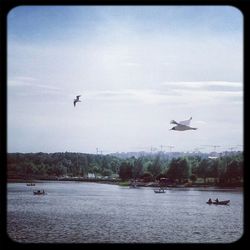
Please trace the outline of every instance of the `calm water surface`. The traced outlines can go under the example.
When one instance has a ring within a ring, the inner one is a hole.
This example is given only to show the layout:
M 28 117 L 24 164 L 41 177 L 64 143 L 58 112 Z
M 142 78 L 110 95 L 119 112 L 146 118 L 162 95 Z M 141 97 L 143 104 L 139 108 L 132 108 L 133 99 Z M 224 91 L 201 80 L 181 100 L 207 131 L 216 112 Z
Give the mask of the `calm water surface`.
M 19 242 L 39 243 L 43 242 L 50 243 L 160 243 L 230 243 L 239 239 L 243 233 L 243 195 L 241 191 L 233 190 L 212 190 L 189 188 L 182 189 L 178 188 L 168 190 L 161 194 L 155 194 L 152 188 L 144 187 L 135 189 L 116 185 L 76 182 L 39 182 L 33 187 L 29 187 L 24 183 L 9 183 L 7 201 L 7 230 L 10 238 Z M 208 198 L 223 200 L 231 199 L 230 206 L 205 204 Z M 48 195 L 40 196 L 33 195 L 33 190 L 44 189 Z

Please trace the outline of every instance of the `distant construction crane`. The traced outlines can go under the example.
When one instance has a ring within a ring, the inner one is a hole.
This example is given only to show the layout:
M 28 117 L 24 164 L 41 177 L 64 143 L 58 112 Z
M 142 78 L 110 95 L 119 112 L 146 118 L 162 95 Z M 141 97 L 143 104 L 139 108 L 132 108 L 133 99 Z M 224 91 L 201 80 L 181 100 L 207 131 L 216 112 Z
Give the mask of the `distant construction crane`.
M 157 150 L 157 148 L 152 146 L 151 146 L 150 149 L 151 154 L 154 153 L 152 152 Z
M 201 149 L 203 149 L 203 147 L 196 147 L 195 149 L 194 147 L 194 152 L 197 152 Z
M 171 145 L 165 147 L 169 148 L 169 152 L 171 153 L 173 148 L 175 147 Z
M 163 151 L 163 148 L 169 148 L 170 152 L 172 148 L 173 148 L 175 147 L 171 145 L 160 145 L 161 151 Z
M 238 148 L 235 146 L 227 148 L 230 149 L 231 152 L 232 150 Z
M 145 151 L 144 150 L 146 151 L 144 152 L 149 152 L 150 150 L 151 154 L 155 151 L 157 150 L 157 148 L 152 146 L 148 147 L 139 147 L 136 149 L 141 150 Z
M 207 147 L 213 147 L 214 148 L 214 152 L 216 152 L 216 148 L 221 146 L 217 145 L 202 145 L 204 148 L 204 146 Z
M 101 154 L 102 156 L 103 152 L 107 152 L 106 151 L 100 150 L 97 148 L 96 149 L 96 154 Z

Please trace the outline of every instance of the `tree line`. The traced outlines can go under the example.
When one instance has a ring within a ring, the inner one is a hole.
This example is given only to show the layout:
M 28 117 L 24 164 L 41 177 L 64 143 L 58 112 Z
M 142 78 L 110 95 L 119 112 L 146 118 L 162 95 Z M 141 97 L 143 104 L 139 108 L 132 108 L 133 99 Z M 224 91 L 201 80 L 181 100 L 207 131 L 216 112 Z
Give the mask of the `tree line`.
M 25 179 L 47 177 L 60 177 L 64 176 L 73 177 L 87 177 L 89 172 L 100 177 L 109 177 L 118 178 L 122 180 L 137 179 L 141 179 L 145 181 L 154 181 L 164 177 L 178 183 L 182 183 L 192 180 L 194 183 L 198 178 L 202 179 L 205 183 L 212 178 L 218 183 L 226 183 L 230 184 L 237 183 L 241 183 L 243 179 L 243 152 L 235 154 L 219 157 L 215 159 L 211 159 L 206 157 L 202 157 L 198 155 L 194 156 L 187 156 L 169 159 L 161 157 L 161 154 L 149 156 L 133 157 L 125 159 L 110 155 L 104 155 L 66 152 L 64 153 L 9 153 L 7 156 L 7 162 L 8 178 L 20 178 Z

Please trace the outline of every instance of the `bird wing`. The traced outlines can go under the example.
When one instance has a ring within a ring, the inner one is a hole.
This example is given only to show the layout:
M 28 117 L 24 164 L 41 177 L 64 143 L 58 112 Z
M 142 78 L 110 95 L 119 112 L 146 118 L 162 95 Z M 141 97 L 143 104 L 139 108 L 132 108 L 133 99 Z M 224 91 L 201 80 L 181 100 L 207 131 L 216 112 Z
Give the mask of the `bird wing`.
M 190 122 L 192 118 L 192 116 L 190 119 L 178 122 L 180 123 L 178 124 L 189 126 Z
M 170 124 L 174 124 L 178 125 L 180 124 L 175 121 L 176 120 L 171 120 L 170 123 Z
M 191 129 L 192 130 L 197 130 L 197 128 L 194 128 L 187 125 L 180 124 L 179 127 L 180 129 L 187 130 Z
M 181 124 L 180 124 L 176 126 L 175 129 L 175 130 L 179 131 L 177 130 L 182 131 L 183 131 L 191 129 L 194 129 L 189 126 Z
M 75 106 L 77 101 L 75 99 L 73 103 L 74 103 L 74 107 Z
M 79 101 L 79 97 L 82 95 L 77 95 L 79 96 L 76 96 Z

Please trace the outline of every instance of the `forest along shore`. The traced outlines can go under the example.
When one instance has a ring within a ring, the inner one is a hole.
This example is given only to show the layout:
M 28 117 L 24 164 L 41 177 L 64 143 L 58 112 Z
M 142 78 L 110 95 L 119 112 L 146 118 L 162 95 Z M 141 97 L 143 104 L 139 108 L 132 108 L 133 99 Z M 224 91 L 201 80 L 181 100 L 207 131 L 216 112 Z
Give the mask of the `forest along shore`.
M 149 154 L 141 156 L 127 156 L 123 158 L 113 155 L 105 155 L 78 153 L 72 153 L 68 152 L 64 153 L 8 153 L 7 162 L 7 176 L 8 180 L 14 179 L 27 181 L 38 180 L 83 181 L 127 185 L 131 182 L 137 180 L 136 186 L 154 186 L 160 184 L 163 186 L 185 186 L 189 187 L 196 186 L 219 186 L 232 187 L 243 186 L 243 152 L 225 152 L 218 157 L 212 159 L 206 154 L 186 154 L 182 153 L 178 154 L 160 154 Z

